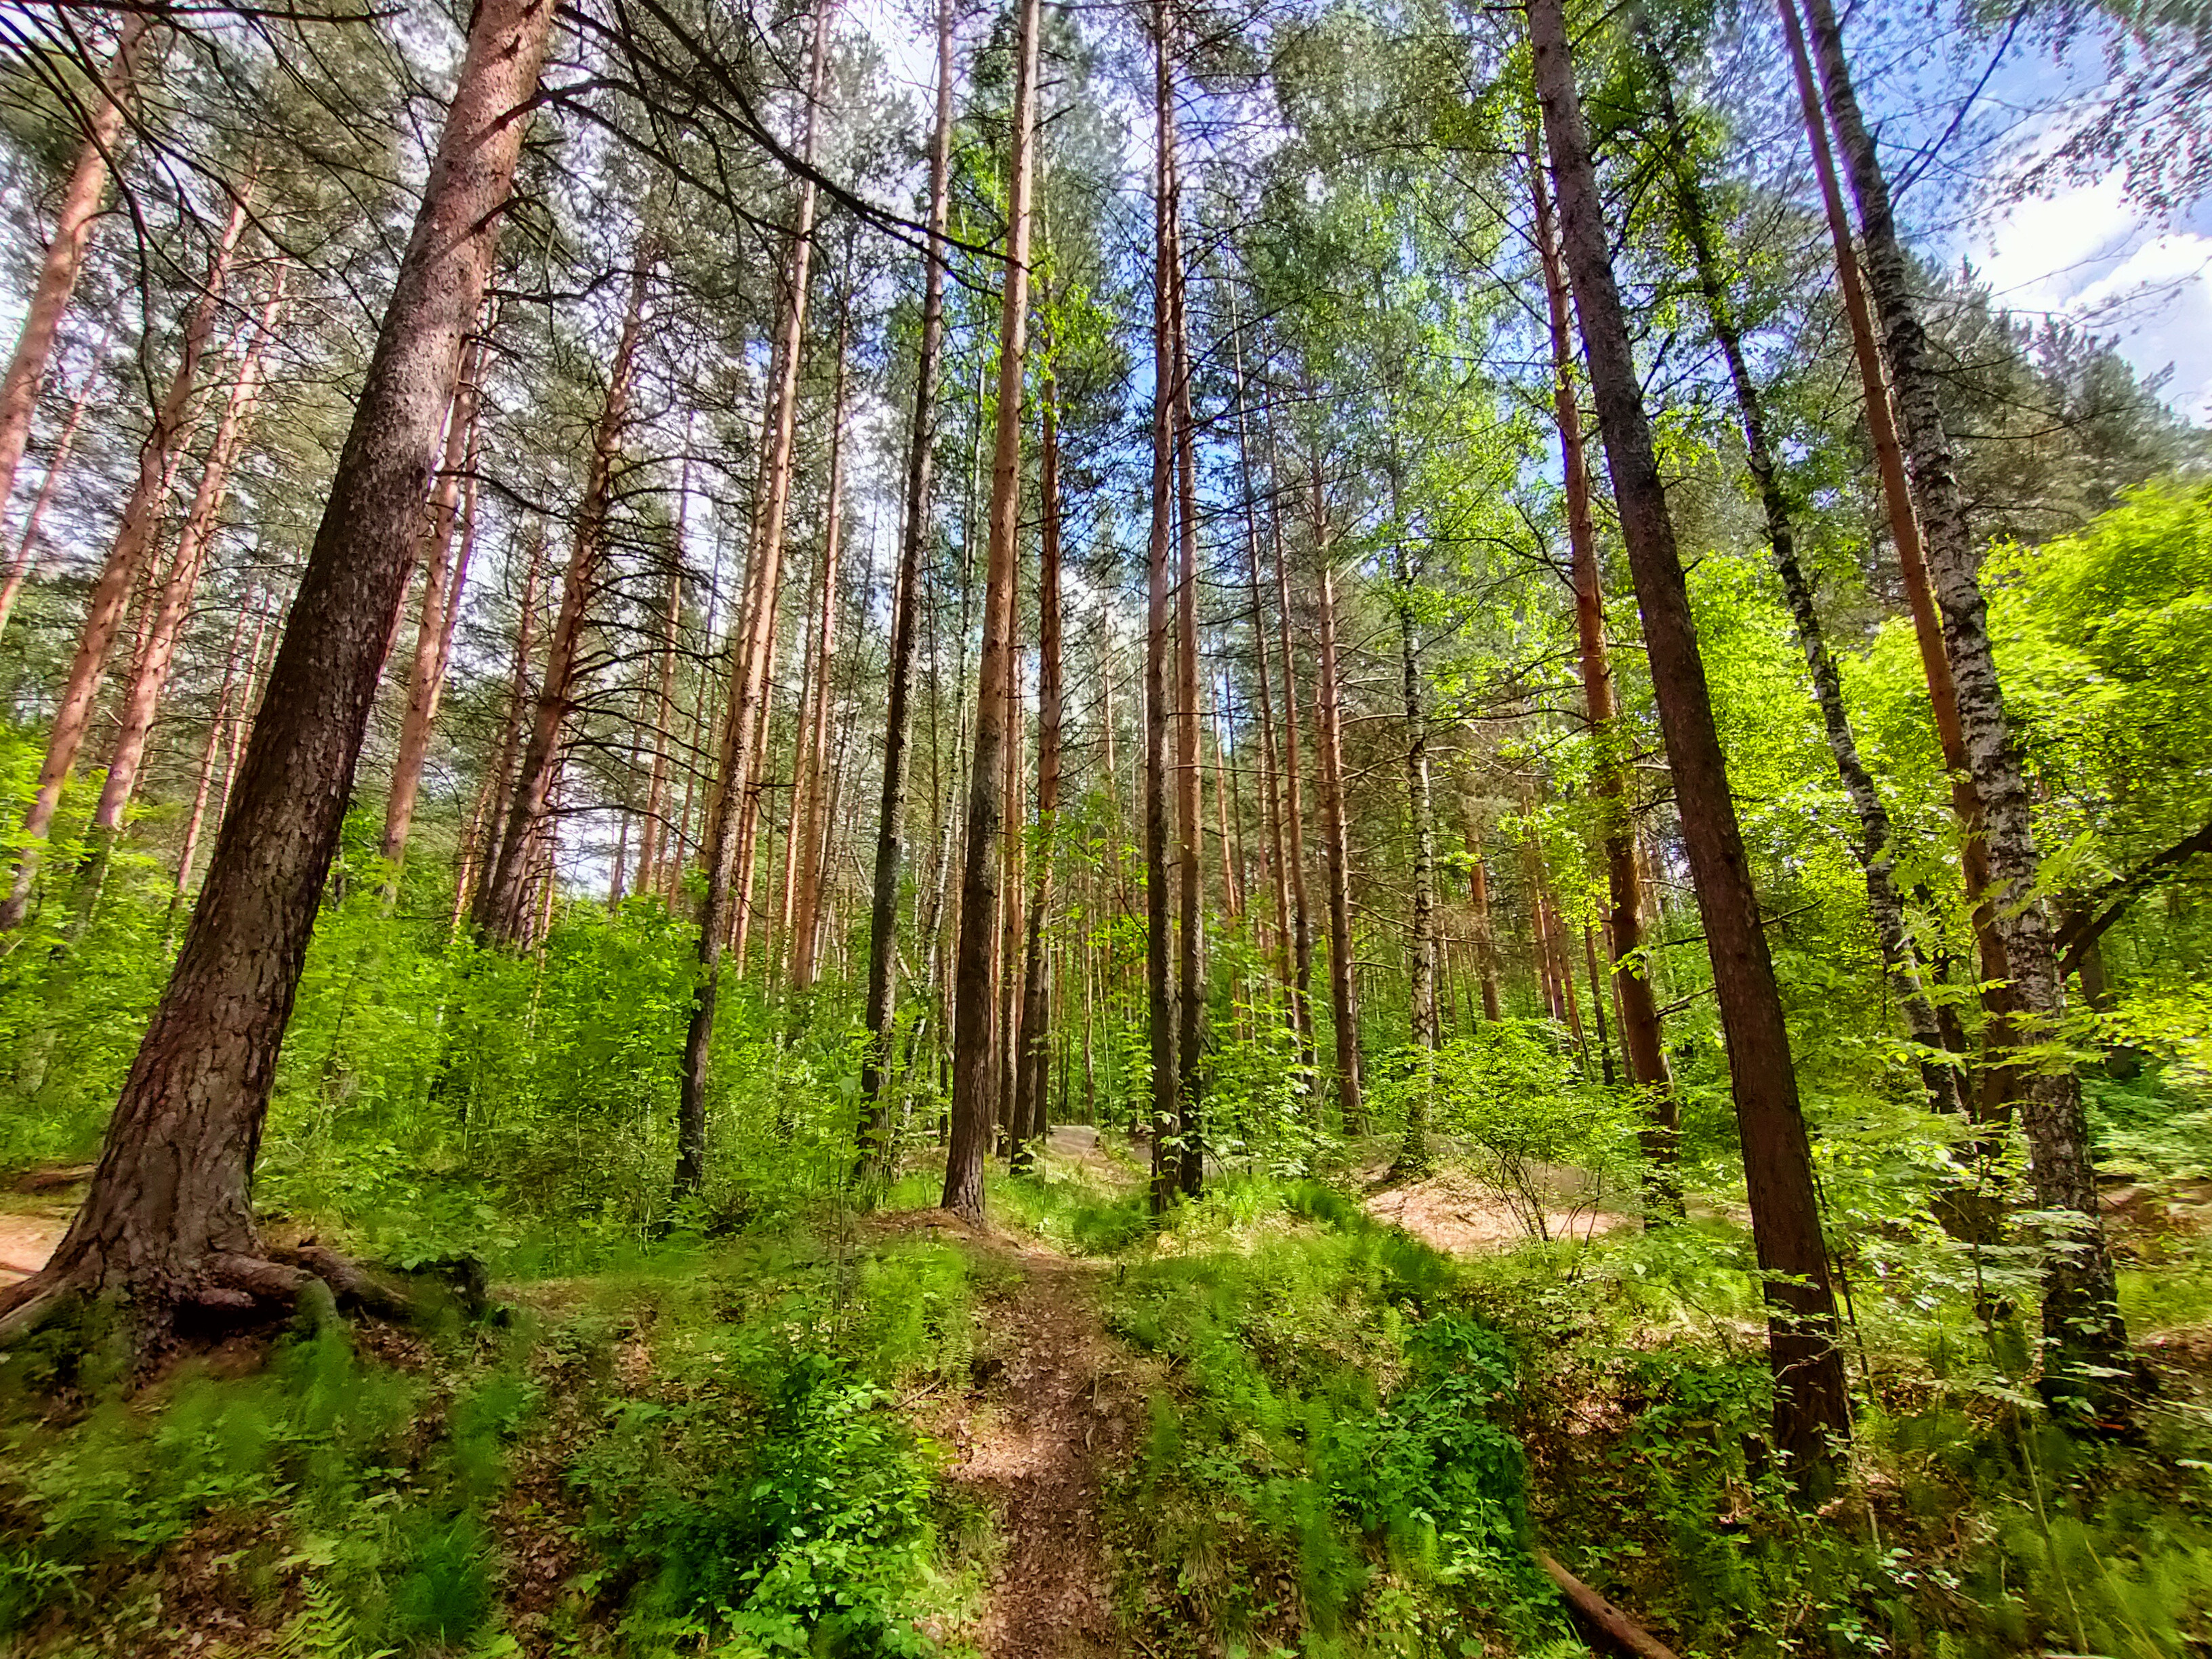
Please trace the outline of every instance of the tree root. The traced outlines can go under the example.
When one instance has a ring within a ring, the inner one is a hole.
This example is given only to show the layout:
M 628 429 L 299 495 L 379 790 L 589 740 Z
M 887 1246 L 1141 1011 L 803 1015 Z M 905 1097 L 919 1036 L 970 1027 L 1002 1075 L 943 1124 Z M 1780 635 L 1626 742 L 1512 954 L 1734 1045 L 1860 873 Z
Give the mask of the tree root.
M 88 1302 L 111 1301 L 126 1308 L 142 1359 L 167 1346 L 177 1335 L 179 1316 L 231 1326 L 294 1312 L 319 1328 L 337 1322 L 341 1309 L 402 1322 L 418 1322 L 447 1301 L 439 1286 L 469 1316 L 486 1311 L 486 1285 L 481 1264 L 470 1261 L 434 1263 L 422 1272 L 404 1277 L 373 1270 L 312 1240 L 297 1247 L 262 1245 L 252 1250 L 215 1251 L 204 1259 L 198 1274 L 182 1285 L 135 1286 L 100 1274 L 96 1256 L 50 1267 L 0 1295 L 0 1350 L 15 1346 Z

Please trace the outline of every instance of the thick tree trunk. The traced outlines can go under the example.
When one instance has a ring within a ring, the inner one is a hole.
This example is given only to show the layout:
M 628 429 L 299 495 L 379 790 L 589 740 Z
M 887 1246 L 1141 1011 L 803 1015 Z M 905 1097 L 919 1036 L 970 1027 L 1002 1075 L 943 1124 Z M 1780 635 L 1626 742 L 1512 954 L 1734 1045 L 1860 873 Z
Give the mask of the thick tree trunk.
M 1149 1036 L 1152 1148 L 1149 1200 L 1153 1216 L 1164 1214 L 1179 1187 L 1177 1040 L 1170 967 L 1172 901 L 1168 859 L 1170 819 L 1168 765 L 1172 639 L 1170 558 L 1172 535 L 1176 355 L 1173 341 L 1174 110 L 1166 0 L 1152 0 L 1150 10 L 1155 68 L 1154 408 L 1150 540 L 1148 545 L 1144 776 L 1147 945 L 1146 962 Z
M 1814 58 L 1861 213 L 1869 287 L 1885 331 L 1887 358 L 1944 629 L 1972 781 L 1983 808 L 1995 915 L 2025 1040 L 2054 1046 L 2063 1040 L 2066 1000 L 2045 903 L 2035 889 L 2040 860 L 2033 834 L 2030 794 L 2006 714 L 1978 575 L 1978 561 L 1955 477 L 1932 365 L 1880 161 L 1856 104 L 1834 13 L 1827 0 L 1808 0 Z M 2070 1063 L 2045 1056 L 2021 1066 L 2021 1116 L 2038 1209 L 2055 1218 L 2043 1273 L 2045 1382 L 2057 1394 L 2098 1401 L 2112 1395 L 2111 1382 L 2096 1372 L 2124 1372 L 2131 1365 L 2126 1333 L 2118 1306 L 2114 1267 L 2100 1221 L 2094 1165 L 2078 1078 Z
M 1919 1051 L 1918 1066 L 1931 1106 L 1954 1112 L 1961 1107 L 1936 1015 L 1925 991 L 1893 873 L 1891 823 L 1874 780 L 1862 760 L 1808 580 L 1796 556 L 1793 514 L 1767 435 L 1763 398 L 1750 374 L 1710 211 L 1694 174 L 1664 58 L 1646 29 L 1646 44 L 1668 137 L 1678 219 L 1692 257 L 1711 323 L 1729 370 L 1747 446 L 1747 459 L 1759 495 L 1774 562 L 1808 666 L 1829 749 L 1859 823 L 1859 860 L 1882 957 L 1909 1034 Z
M 23 846 L 9 895 L 0 905 L 0 932 L 21 927 L 27 913 L 41 848 L 93 719 L 98 693 L 125 609 L 155 540 L 169 483 L 183 450 L 200 362 L 215 325 L 222 293 L 247 216 L 243 200 L 235 206 L 210 259 L 209 272 L 184 330 L 178 363 L 140 452 L 137 478 L 122 511 L 117 534 L 90 595 L 78 644 L 58 704 L 37 789 L 22 825 Z
M 939 0 L 937 25 L 937 104 L 930 163 L 930 199 L 923 311 L 907 459 L 904 522 L 894 591 L 883 774 L 872 878 L 859 1131 L 860 1156 L 880 1163 L 884 1151 L 883 1117 L 895 1030 L 895 977 L 898 903 L 904 860 L 904 816 L 910 761 L 913 683 L 922 556 L 932 536 L 932 474 L 936 432 L 937 385 L 944 340 L 945 235 L 947 223 L 952 97 L 952 0 Z
M 264 356 L 284 301 L 284 275 L 280 267 L 219 418 L 198 485 L 181 529 L 166 580 L 159 591 L 131 684 L 125 695 L 100 796 L 94 811 L 86 866 L 81 872 L 88 908 L 102 880 L 114 839 L 120 834 L 155 719 L 166 688 L 178 640 L 212 544 L 234 465 L 245 440 L 263 384 Z
M 1330 974 L 1334 1035 L 1335 1079 L 1340 1112 L 1345 1133 L 1366 1133 L 1351 906 L 1347 814 L 1345 791 L 1335 610 L 1335 577 L 1328 558 L 1318 459 L 1315 459 L 1312 483 L 1319 568 L 1318 592 L 1321 657 L 1316 696 L 1328 890 Z
M 616 473 L 629 414 L 635 355 L 656 251 L 648 237 L 636 249 L 626 311 L 612 361 L 554 626 L 515 784 L 507 806 L 507 823 L 498 860 L 478 893 L 472 919 L 489 942 L 512 947 L 523 944 L 532 905 L 532 869 L 528 854 L 544 822 L 560 763 L 562 727 L 579 702 L 580 660 L 594 603 L 599 599 Z
M 996 418 L 981 653 L 969 795 L 954 992 L 951 1126 L 942 1200 L 945 1208 L 979 1222 L 984 1212 L 983 1172 L 993 1134 L 989 1074 L 999 1059 L 989 1049 L 994 1007 L 989 962 L 997 931 L 1006 692 L 1012 678 L 1014 595 L 1021 497 L 1021 410 L 1028 312 L 1040 0 L 1020 0 L 1008 170 L 1008 233 L 1003 283 Z
M 1601 818 L 1607 877 L 1613 986 L 1621 1012 L 1623 1052 L 1631 1080 L 1644 1092 L 1644 1122 L 1638 1135 L 1650 1170 L 1645 1195 L 1655 1213 L 1680 1212 L 1682 1201 L 1677 1167 L 1680 1110 L 1665 1056 L 1662 1027 L 1642 951 L 1641 896 L 1633 845 L 1634 827 L 1628 761 L 1618 721 L 1605 629 L 1602 586 L 1592 512 L 1589 470 L 1572 368 L 1569 283 L 1558 246 L 1541 168 L 1532 154 L 1532 186 L 1539 250 L 1544 269 L 1553 356 L 1554 408 L 1562 453 L 1581 674 L 1596 755 L 1591 792 Z
M 1613 276 L 1601 204 L 1574 80 L 1563 0 L 1530 0 L 1528 16 L 1570 276 L 1617 506 L 1632 565 L 1683 831 L 1704 921 L 1735 1098 L 1755 1243 L 1767 1300 L 1778 1446 L 1800 1472 L 1828 1466 L 1850 1427 L 1846 1390 L 1809 1148 L 1792 1067 L 1790 1039 L 1727 777 L 1694 625 L 1625 317 Z
M 1038 587 L 1039 698 L 1037 780 L 1037 823 L 1034 868 L 1027 910 L 1012 1130 L 1014 1169 L 1030 1167 L 1034 1144 L 1047 1130 L 1047 1093 L 1051 1074 L 1050 976 L 1044 929 L 1054 900 L 1056 825 L 1061 775 L 1063 700 L 1060 580 L 1061 532 L 1055 382 L 1048 367 L 1042 385 L 1041 492 L 1042 526 Z
M 28 440 L 34 411 L 61 321 L 76 284 L 115 159 L 140 61 L 146 50 L 154 14 L 133 11 L 125 15 L 115 51 L 88 102 L 88 127 L 57 211 L 54 228 L 32 289 L 21 331 L 0 388 L 0 506 L 9 501 Z
M 46 1271 L 8 1293 L 1 1328 L 28 1322 L 57 1291 L 80 1290 L 129 1300 L 142 1333 L 158 1334 L 182 1305 L 237 1310 L 263 1297 L 288 1298 L 328 1264 L 296 1267 L 270 1260 L 254 1228 L 250 1182 L 278 1054 L 352 784 L 356 763 L 419 539 L 420 515 L 465 331 L 481 300 L 554 14 L 532 0 L 484 0 L 476 12 L 454 95 L 304 575 L 181 952 L 125 1084 L 88 1198 Z
M 409 696 L 387 796 L 380 854 L 389 867 L 385 887 L 386 903 L 397 896 L 399 863 L 404 860 L 444 677 L 452 620 L 459 612 L 459 582 L 447 580 L 465 478 L 472 489 L 477 445 L 480 374 L 484 346 L 479 338 L 466 349 L 450 413 L 443 466 L 429 504 L 423 589 L 410 672 Z

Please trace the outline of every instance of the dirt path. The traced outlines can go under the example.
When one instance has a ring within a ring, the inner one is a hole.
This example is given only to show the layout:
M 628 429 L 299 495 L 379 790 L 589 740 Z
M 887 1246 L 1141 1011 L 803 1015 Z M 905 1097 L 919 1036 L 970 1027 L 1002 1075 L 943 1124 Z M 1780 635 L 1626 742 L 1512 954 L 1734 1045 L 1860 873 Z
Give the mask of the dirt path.
M 64 1234 L 76 1210 L 74 1193 L 64 1198 L 17 1201 L 15 1207 L 0 1212 L 0 1290 L 16 1284 L 43 1267 Z

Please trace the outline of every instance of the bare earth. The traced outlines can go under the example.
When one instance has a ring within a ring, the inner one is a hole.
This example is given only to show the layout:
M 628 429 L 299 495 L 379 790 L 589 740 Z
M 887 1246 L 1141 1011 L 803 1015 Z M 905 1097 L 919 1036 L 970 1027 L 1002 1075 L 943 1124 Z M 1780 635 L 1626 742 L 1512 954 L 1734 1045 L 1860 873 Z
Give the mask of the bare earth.
M 0 1290 L 28 1278 L 44 1266 L 60 1241 L 73 1213 L 73 1206 L 45 1204 L 0 1213 Z
M 1366 1200 L 1365 1208 L 1378 1219 L 1397 1225 L 1442 1252 L 1460 1255 L 1492 1253 L 1533 1239 L 1534 1212 L 1519 1213 L 1497 1194 L 1461 1176 L 1444 1172 L 1424 1181 L 1376 1192 Z M 1577 1174 L 1562 1170 L 1552 1180 L 1553 1200 L 1542 1212 L 1543 1233 L 1553 1239 L 1584 1239 L 1627 1224 L 1629 1218 L 1608 1208 L 1576 1201 Z

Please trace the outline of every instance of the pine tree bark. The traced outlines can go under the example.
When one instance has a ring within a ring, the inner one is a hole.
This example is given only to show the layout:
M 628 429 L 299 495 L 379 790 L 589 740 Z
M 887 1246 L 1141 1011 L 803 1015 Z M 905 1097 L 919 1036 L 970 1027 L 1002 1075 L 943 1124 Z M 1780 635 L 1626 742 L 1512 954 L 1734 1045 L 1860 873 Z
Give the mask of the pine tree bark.
M 1832 759 L 1859 823 L 1858 857 L 1884 963 L 1909 1035 L 1919 1052 L 1918 1068 L 1932 1108 L 1955 1112 L 1962 1107 L 1937 1018 L 1924 988 L 1893 873 L 1891 822 L 1874 780 L 1862 760 L 1844 703 L 1840 681 L 1796 545 L 1794 516 L 1766 432 L 1764 399 L 1749 371 L 1716 228 L 1694 173 L 1668 70 L 1647 24 L 1642 30 L 1667 134 L 1678 222 L 1690 249 L 1711 324 L 1727 366 L 1776 568 L 1806 662 Z
M 951 1122 L 942 1201 L 946 1209 L 978 1222 L 984 1213 L 983 1173 L 992 1139 L 991 1074 L 999 1060 L 989 1046 L 994 1012 L 989 961 L 997 933 L 1006 694 L 1012 678 L 1015 579 L 1021 499 L 1021 405 L 1029 307 L 1034 136 L 1041 0 L 1020 0 L 1008 176 L 1008 227 L 1000 319 L 998 386 L 981 649 L 969 782 L 954 988 Z
M 531 705 L 530 677 L 538 623 L 538 589 L 550 540 L 541 527 L 533 536 L 520 602 L 514 648 L 510 666 L 507 704 L 501 726 L 500 744 L 489 777 L 489 786 L 483 843 L 472 872 L 474 883 L 479 889 L 499 864 L 509 816 L 507 811 L 517 757 L 521 747 Z M 471 884 L 465 872 L 459 885 L 467 890 Z
M 2019 1081 L 2001 1058 L 2017 1041 L 2012 1018 L 2015 1002 L 1989 891 L 1990 878 L 1981 800 L 1972 779 L 1943 627 L 1929 576 L 1887 379 L 1808 51 L 1793 0 L 1778 0 L 1784 33 L 1837 262 L 1838 285 L 1861 380 L 1868 428 L 1930 700 L 1931 713 L 1948 774 L 1954 815 L 1960 827 L 1961 875 L 1970 908 L 1983 993 L 1984 1049 L 1996 1060 L 1985 1069 L 1978 1099 L 1966 1095 L 1955 1076 L 1949 1092 L 1984 1118 L 2002 1119 Z M 1960 1046 L 1955 1033 L 1947 1046 Z
M 1729 787 L 1628 330 L 1611 265 L 1604 217 L 1575 82 L 1563 0 L 1530 0 L 1527 13 L 1570 278 L 1614 493 L 1632 566 L 1684 836 L 1705 929 L 1735 1099 L 1757 1255 L 1765 1280 L 1778 1448 L 1802 1477 L 1832 1466 L 1834 1444 L 1849 1437 L 1848 1405 L 1828 1265 L 1787 1029 Z
M 1463 803 L 1463 844 L 1469 860 L 1469 900 L 1474 922 L 1476 966 L 1484 1020 L 1494 1024 L 1501 1019 L 1501 1010 L 1496 963 L 1495 938 L 1489 901 L 1488 875 L 1480 828 L 1472 803 Z
M 284 302 L 285 279 L 280 267 L 224 404 L 194 497 L 181 528 L 166 580 L 158 592 L 131 684 L 125 694 L 103 785 L 93 817 L 86 866 L 80 874 L 88 908 L 102 880 L 115 837 L 118 836 L 172 665 L 177 642 L 212 544 L 234 463 L 245 440 L 264 383 L 264 357 Z
M 1434 1055 L 1441 1042 L 1437 979 L 1436 848 L 1428 752 L 1428 722 L 1419 663 L 1415 623 L 1416 579 L 1411 550 L 1401 540 L 1397 550 L 1401 684 L 1406 724 L 1405 765 L 1413 864 L 1409 989 L 1413 1041 L 1424 1073 L 1418 1086 L 1410 1093 L 1401 1146 L 1391 1171 L 1394 1178 L 1417 1181 L 1434 1167 L 1428 1139 L 1434 1080 Z
M 1292 635 L 1288 562 L 1279 509 L 1269 514 L 1280 655 L 1282 665 L 1284 754 L 1283 776 L 1285 829 L 1292 906 L 1293 988 L 1302 1072 L 1310 1081 L 1316 1076 L 1316 1060 L 1311 1006 L 1313 927 L 1306 873 L 1303 769 L 1299 737 L 1302 715 Z M 1319 1090 L 1309 1089 L 1312 1113 L 1319 1117 Z M 1317 537 L 1322 503 L 1316 499 Z M 1271 478 L 1275 472 L 1271 452 Z
M 36 562 L 38 539 L 44 518 L 74 447 L 75 441 L 97 386 L 107 343 L 104 337 L 94 353 L 84 378 L 54 442 L 41 482 L 26 517 L 24 531 L 3 582 L 0 580 L 0 635 L 3 635 L 9 618 Z
M 904 521 L 894 594 L 883 771 L 872 887 L 859 1143 L 861 1158 L 882 1162 L 884 1115 L 895 1029 L 895 981 L 898 902 L 904 866 L 904 819 L 909 775 L 913 686 L 922 554 L 933 534 L 932 485 L 938 383 L 944 340 L 945 239 L 947 222 L 952 104 L 952 0 L 939 0 L 937 21 L 937 105 L 930 159 L 930 189 L 924 299 L 907 460 Z
M 1151 526 L 1148 543 L 1144 776 L 1147 947 L 1146 957 L 1152 1131 L 1149 1205 L 1154 1218 L 1164 1214 L 1179 1188 L 1177 1036 L 1170 963 L 1172 897 L 1168 854 L 1171 818 L 1168 767 L 1173 643 L 1170 579 L 1175 447 L 1172 239 L 1175 131 L 1166 0 L 1153 0 L 1150 9 L 1155 73 L 1154 393 Z
M 0 505 L 9 501 L 29 438 L 32 421 L 59 326 L 76 285 L 109 179 L 141 61 L 146 53 L 154 14 L 135 11 L 125 14 L 116 46 L 89 103 L 89 125 L 63 196 L 5 377 L 0 380 Z
M 1178 836 L 1177 1042 L 1180 1157 L 1179 1188 L 1194 1197 L 1202 1188 L 1204 1157 L 1203 1038 L 1206 1000 L 1203 895 L 1200 868 L 1204 833 L 1200 772 L 1200 712 L 1197 665 L 1197 507 L 1195 482 L 1195 424 L 1193 415 L 1184 270 L 1180 229 L 1180 171 L 1176 150 L 1169 153 L 1168 253 L 1170 270 L 1177 488 L 1178 567 L 1176 603 L 1176 812 Z
M 1312 487 L 1319 571 L 1318 592 L 1321 658 L 1316 695 L 1328 893 L 1329 949 L 1336 1085 L 1340 1114 L 1346 1134 L 1366 1133 L 1350 895 L 1348 830 L 1345 789 L 1334 573 L 1328 562 L 1318 457 L 1313 463 Z
M 829 830 L 827 792 L 840 564 L 842 547 L 848 306 L 840 317 L 832 406 L 830 467 L 812 673 L 812 705 L 803 727 L 799 794 L 797 887 L 793 923 L 791 989 L 802 994 L 813 985 L 819 944 L 822 884 Z
M 459 612 L 459 585 L 450 567 L 465 477 L 472 480 L 476 458 L 483 341 L 477 338 L 465 349 L 450 414 L 442 467 L 428 507 L 423 590 L 410 671 L 409 696 L 387 795 L 380 854 L 388 867 L 384 886 L 386 903 L 396 899 L 400 864 L 404 860 L 443 681 L 451 619 Z
M 1018 1172 L 1032 1165 L 1034 1146 L 1048 1128 L 1052 1035 L 1049 962 L 1046 954 L 1045 924 L 1054 899 L 1055 836 L 1062 763 L 1063 678 L 1060 579 L 1061 531 L 1056 385 L 1048 362 L 1042 381 L 1040 483 L 1041 538 L 1038 589 L 1039 629 L 1037 823 L 1030 890 L 1027 908 L 1013 1121 L 1013 1166 Z
M 1642 898 L 1634 852 L 1632 809 L 1609 661 L 1587 457 L 1573 375 L 1569 282 L 1561 258 L 1540 166 L 1532 154 L 1531 181 L 1539 250 L 1545 274 L 1552 352 L 1555 418 L 1561 446 L 1581 677 L 1597 757 L 1591 791 L 1600 814 L 1607 882 L 1607 931 L 1613 955 L 1613 983 L 1621 1012 L 1623 1053 L 1631 1079 L 1643 1092 L 1645 1120 L 1638 1135 L 1648 1166 L 1646 1197 L 1656 1214 L 1679 1213 L 1682 1200 L 1677 1164 L 1680 1113 L 1665 1056 L 1662 1026 L 1642 951 Z
M 507 814 L 500 855 L 477 893 L 472 920 L 489 942 L 511 948 L 524 944 L 532 906 L 532 867 L 528 854 L 544 821 L 560 761 L 562 727 L 578 704 L 582 646 L 601 585 L 616 472 L 629 416 L 636 348 L 642 325 L 645 301 L 658 255 L 649 236 L 636 249 L 624 316 L 610 371 L 556 619 L 549 638 L 546 660 Z
M 36 791 L 22 826 L 23 845 L 9 896 L 0 902 L 0 932 L 20 928 L 26 916 L 42 847 L 92 721 L 100 688 L 128 602 L 155 542 L 164 501 L 184 444 L 200 363 L 215 325 L 222 294 L 246 217 L 242 199 L 234 208 L 210 259 L 209 272 L 185 324 L 176 368 L 141 449 L 134 487 L 123 508 L 118 532 L 91 592 L 80 637 L 57 708 Z
M 46 1270 L 4 1295 L 0 1333 L 22 1329 L 70 1291 L 126 1301 L 143 1339 L 159 1339 L 185 1306 L 229 1312 L 295 1296 L 313 1274 L 347 1293 L 345 1266 L 313 1251 L 282 1262 L 264 1247 L 254 1224 L 250 1182 L 278 1054 L 351 788 L 356 764 L 419 538 L 420 514 L 465 334 L 481 300 L 554 15 L 543 0 L 484 0 L 475 13 L 454 94 L 307 566 L 183 947 L 125 1081 L 87 1199 Z
M 2033 834 L 2030 793 L 2006 713 L 1978 574 L 1978 559 L 1954 474 L 1931 360 L 1880 161 L 1857 105 L 1834 11 L 1827 0 L 1807 0 L 1814 56 L 1859 209 L 1869 289 L 1885 333 L 1886 352 L 1943 627 L 1972 781 L 1983 809 L 1994 912 L 2024 1039 L 2051 1045 L 2062 1040 L 2067 1005 L 2046 905 L 2035 889 L 2040 859 Z M 2110 1376 L 2131 1368 L 2127 1334 L 2118 1310 L 2113 1261 L 2102 1228 L 2080 1079 L 2069 1062 L 2046 1056 L 2020 1065 L 2021 1115 L 2038 1209 L 2054 1218 L 2042 1273 L 2045 1386 L 2052 1393 L 2101 1405 L 2113 1394 Z

